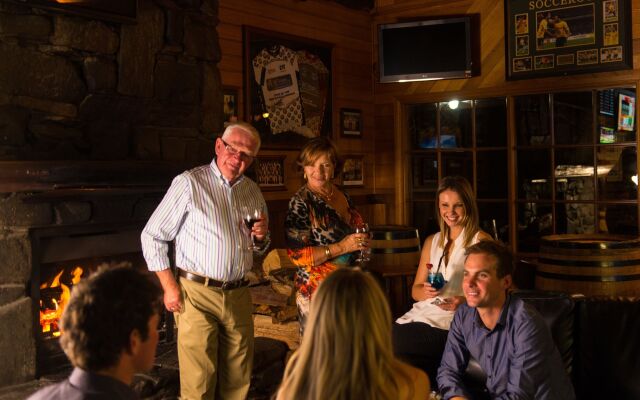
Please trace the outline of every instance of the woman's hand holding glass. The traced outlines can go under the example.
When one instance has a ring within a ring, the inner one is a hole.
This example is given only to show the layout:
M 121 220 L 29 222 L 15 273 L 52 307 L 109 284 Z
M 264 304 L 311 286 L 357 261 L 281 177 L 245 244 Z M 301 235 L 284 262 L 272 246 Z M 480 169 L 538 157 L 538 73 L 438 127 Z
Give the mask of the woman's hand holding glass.
M 365 251 L 369 250 L 369 233 L 354 233 L 346 236 L 339 242 L 339 246 L 341 250 L 341 254 L 348 253 L 352 253 L 358 251 L 365 250 Z M 335 257 L 338 254 L 334 254 Z
M 368 239 L 369 239 L 369 227 L 367 223 L 361 223 L 356 226 L 356 234 L 360 235 L 359 238 L 359 244 L 358 242 L 360 252 L 358 257 L 355 261 L 362 263 L 370 261 L 370 251 Z
M 430 299 L 436 297 L 440 294 L 440 290 L 433 287 L 430 283 L 425 281 L 422 285 L 423 285 L 423 290 L 424 298 L 420 299 L 423 300 Z

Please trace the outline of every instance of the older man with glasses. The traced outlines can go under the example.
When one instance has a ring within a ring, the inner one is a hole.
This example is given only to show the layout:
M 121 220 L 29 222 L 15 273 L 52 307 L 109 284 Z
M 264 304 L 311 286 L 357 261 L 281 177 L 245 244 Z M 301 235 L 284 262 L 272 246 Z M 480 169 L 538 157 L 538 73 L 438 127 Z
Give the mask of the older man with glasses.
M 214 160 L 209 164 L 185 172 L 175 178 L 165 196 L 146 225 L 141 236 L 144 255 L 149 269 L 158 275 L 164 291 L 164 304 L 169 311 L 174 312 L 178 329 L 178 353 L 180 368 L 181 399 L 245 399 L 249 389 L 253 351 L 252 304 L 244 274 L 252 268 L 254 251 L 262 255 L 270 243 L 265 201 L 256 183 L 242 175 L 253 161 L 260 147 L 260 135 L 251 125 L 244 123 L 232 123 L 226 128 L 221 138 L 216 139 Z M 246 206 L 263 211 L 248 233 L 239 210 Z M 169 243 L 174 240 L 178 282 L 171 271 L 168 253 Z M 252 245 L 253 236 L 256 246 Z

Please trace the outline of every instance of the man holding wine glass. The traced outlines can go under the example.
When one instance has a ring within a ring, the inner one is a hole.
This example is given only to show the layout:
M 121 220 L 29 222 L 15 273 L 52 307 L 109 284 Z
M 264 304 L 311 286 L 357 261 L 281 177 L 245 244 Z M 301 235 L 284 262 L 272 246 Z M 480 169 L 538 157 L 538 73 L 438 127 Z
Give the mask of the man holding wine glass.
M 175 178 L 165 196 L 146 225 L 141 236 L 143 251 L 149 270 L 156 272 L 164 291 L 164 303 L 167 309 L 174 313 L 178 329 L 178 353 L 180 372 L 181 399 L 245 399 L 249 388 L 253 354 L 253 337 L 252 304 L 245 273 L 252 268 L 254 252 L 264 253 L 269 244 L 268 220 L 265 201 L 256 183 L 242 175 L 254 160 L 260 147 L 260 135 L 250 124 L 232 122 L 215 142 L 215 158 L 211 163 L 185 172 Z M 175 279 L 170 267 L 168 250 L 170 241 L 175 241 L 175 259 L 179 281 Z

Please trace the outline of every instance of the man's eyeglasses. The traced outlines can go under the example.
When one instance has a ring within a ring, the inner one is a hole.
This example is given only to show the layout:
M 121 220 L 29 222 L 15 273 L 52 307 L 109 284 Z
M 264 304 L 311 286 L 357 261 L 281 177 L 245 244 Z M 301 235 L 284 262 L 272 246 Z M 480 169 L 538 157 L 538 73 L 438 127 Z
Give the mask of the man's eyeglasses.
M 227 143 L 222 139 L 220 139 L 224 145 L 227 152 L 232 156 L 238 156 L 243 160 L 246 162 L 252 161 L 255 157 L 248 154 L 244 152 L 238 150 L 234 147 L 231 145 Z

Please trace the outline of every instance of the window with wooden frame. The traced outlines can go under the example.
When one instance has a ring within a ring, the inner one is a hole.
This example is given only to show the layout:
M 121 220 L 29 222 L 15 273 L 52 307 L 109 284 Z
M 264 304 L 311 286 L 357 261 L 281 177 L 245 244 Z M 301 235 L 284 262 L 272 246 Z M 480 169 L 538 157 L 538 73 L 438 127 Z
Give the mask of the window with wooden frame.
M 458 175 L 467 178 L 472 185 L 477 197 L 482 229 L 506 242 L 509 238 L 507 135 L 507 114 L 506 97 L 417 104 L 406 105 L 406 122 L 409 135 L 411 164 L 410 193 L 411 212 L 409 218 L 412 225 L 418 228 L 422 238 L 439 230 L 436 219 L 436 208 L 435 195 L 439 181 L 443 176 Z

